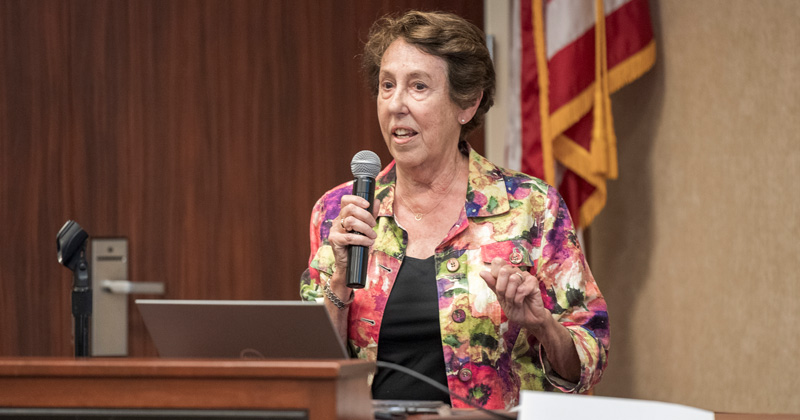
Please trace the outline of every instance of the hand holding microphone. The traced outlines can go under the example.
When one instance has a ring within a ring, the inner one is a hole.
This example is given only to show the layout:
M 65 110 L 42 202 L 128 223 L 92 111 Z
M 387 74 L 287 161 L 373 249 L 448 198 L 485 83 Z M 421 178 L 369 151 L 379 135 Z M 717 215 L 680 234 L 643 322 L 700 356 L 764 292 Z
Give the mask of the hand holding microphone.
M 363 288 L 366 283 L 366 277 L 369 255 L 369 248 L 374 241 L 376 234 L 372 229 L 376 223 L 374 212 L 378 209 L 373 204 L 374 200 L 375 180 L 381 168 L 380 159 L 376 154 L 370 151 L 361 151 L 354 156 L 351 162 L 351 169 L 355 179 L 353 185 L 353 194 L 342 197 L 340 214 L 332 223 L 329 240 L 333 248 L 336 260 L 337 271 L 346 267 L 346 278 L 347 286 L 353 288 Z

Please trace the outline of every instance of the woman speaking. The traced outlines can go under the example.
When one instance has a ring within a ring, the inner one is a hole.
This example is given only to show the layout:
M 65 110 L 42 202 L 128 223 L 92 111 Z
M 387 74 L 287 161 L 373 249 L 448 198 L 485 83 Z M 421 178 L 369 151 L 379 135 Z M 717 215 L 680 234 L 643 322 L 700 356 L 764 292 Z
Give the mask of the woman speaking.
M 352 181 L 338 186 L 321 197 L 313 208 L 310 227 L 311 257 L 301 281 L 301 296 L 308 300 L 324 300 L 337 329 L 355 357 L 395 363 L 414 370 L 447 386 L 451 392 L 489 409 L 507 409 L 518 404 L 520 389 L 585 392 L 598 382 L 606 365 L 609 340 L 607 309 L 580 248 L 566 206 L 556 190 L 537 178 L 495 166 L 468 146 L 465 136 L 479 125 L 493 102 L 495 75 L 481 30 L 456 15 L 411 11 L 399 17 L 383 17 L 373 25 L 363 53 L 363 66 L 377 103 L 379 126 L 393 161 L 378 174 L 372 214 L 367 200 L 352 194 Z M 373 399 L 429 400 L 439 398 L 451 404 L 450 397 L 401 372 L 379 369 L 372 381 Z M 354 290 L 346 287 L 347 248 L 353 244 L 370 248 L 365 288 Z M 461 401 L 452 399 L 454 407 L 465 407 Z

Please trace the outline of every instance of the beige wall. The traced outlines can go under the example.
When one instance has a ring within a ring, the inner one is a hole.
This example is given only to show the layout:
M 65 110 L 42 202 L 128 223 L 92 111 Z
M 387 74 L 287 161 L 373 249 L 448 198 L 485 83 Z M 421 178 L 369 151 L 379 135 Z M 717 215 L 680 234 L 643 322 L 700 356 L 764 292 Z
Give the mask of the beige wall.
M 613 103 L 619 145 L 620 179 L 610 183 L 609 203 L 592 227 L 590 242 L 592 269 L 610 306 L 612 345 L 609 367 L 597 394 L 674 402 L 717 411 L 800 413 L 800 240 L 800 36 L 800 0 L 671 0 L 650 1 L 659 50 L 655 69 L 614 96 Z
M 612 351 L 607 375 L 598 394 L 672 401 L 712 410 L 754 412 L 800 412 L 800 280 L 800 223 L 800 81 L 800 1 L 703 0 L 651 2 L 659 49 L 656 67 L 644 78 L 615 95 L 613 103 L 619 141 L 620 179 L 610 185 L 609 203 L 591 230 L 592 267 L 608 300 L 612 326 Z

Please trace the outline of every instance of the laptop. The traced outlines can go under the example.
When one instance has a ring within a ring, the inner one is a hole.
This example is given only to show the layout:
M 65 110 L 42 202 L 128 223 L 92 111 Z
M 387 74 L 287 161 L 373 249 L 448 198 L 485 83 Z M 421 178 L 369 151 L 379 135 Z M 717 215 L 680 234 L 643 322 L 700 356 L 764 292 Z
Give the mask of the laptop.
M 334 328 L 328 312 L 322 303 L 295 301 L 195 300 L 171 300 L 137 299 L 136 304 L 160 357 L 170 358 L 295 359 L 340 359 L 349 358 L 346 349 Z

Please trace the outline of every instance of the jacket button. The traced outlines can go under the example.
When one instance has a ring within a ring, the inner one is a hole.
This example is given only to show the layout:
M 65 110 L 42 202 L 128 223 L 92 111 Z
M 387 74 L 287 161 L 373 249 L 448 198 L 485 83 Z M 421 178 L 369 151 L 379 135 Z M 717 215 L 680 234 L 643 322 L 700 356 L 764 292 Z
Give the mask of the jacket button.
M 519 249 L 515 248 L 514 248 L 509 257 L 510 262 L 515 265 L 520 264 L 523 260 L 523 256 Z
M 446 268 L 451 272 L 455 272 L 458 270 L 460 265 L 457 259 L 453 258 L 452 258 L 448 260 L 446 264 Z
M 463 382 L 468 382 L 472 377 L 472 373 L 470 369 L 466 368 L 462 368 L 459 372 L 458 375 L 459 379 Z
M 451 316 L 453 321 L 457 323 L 462 323 L 465 321 L 466 317 L 465 311 L 462 309 L 458 309 L 453 312 Z

